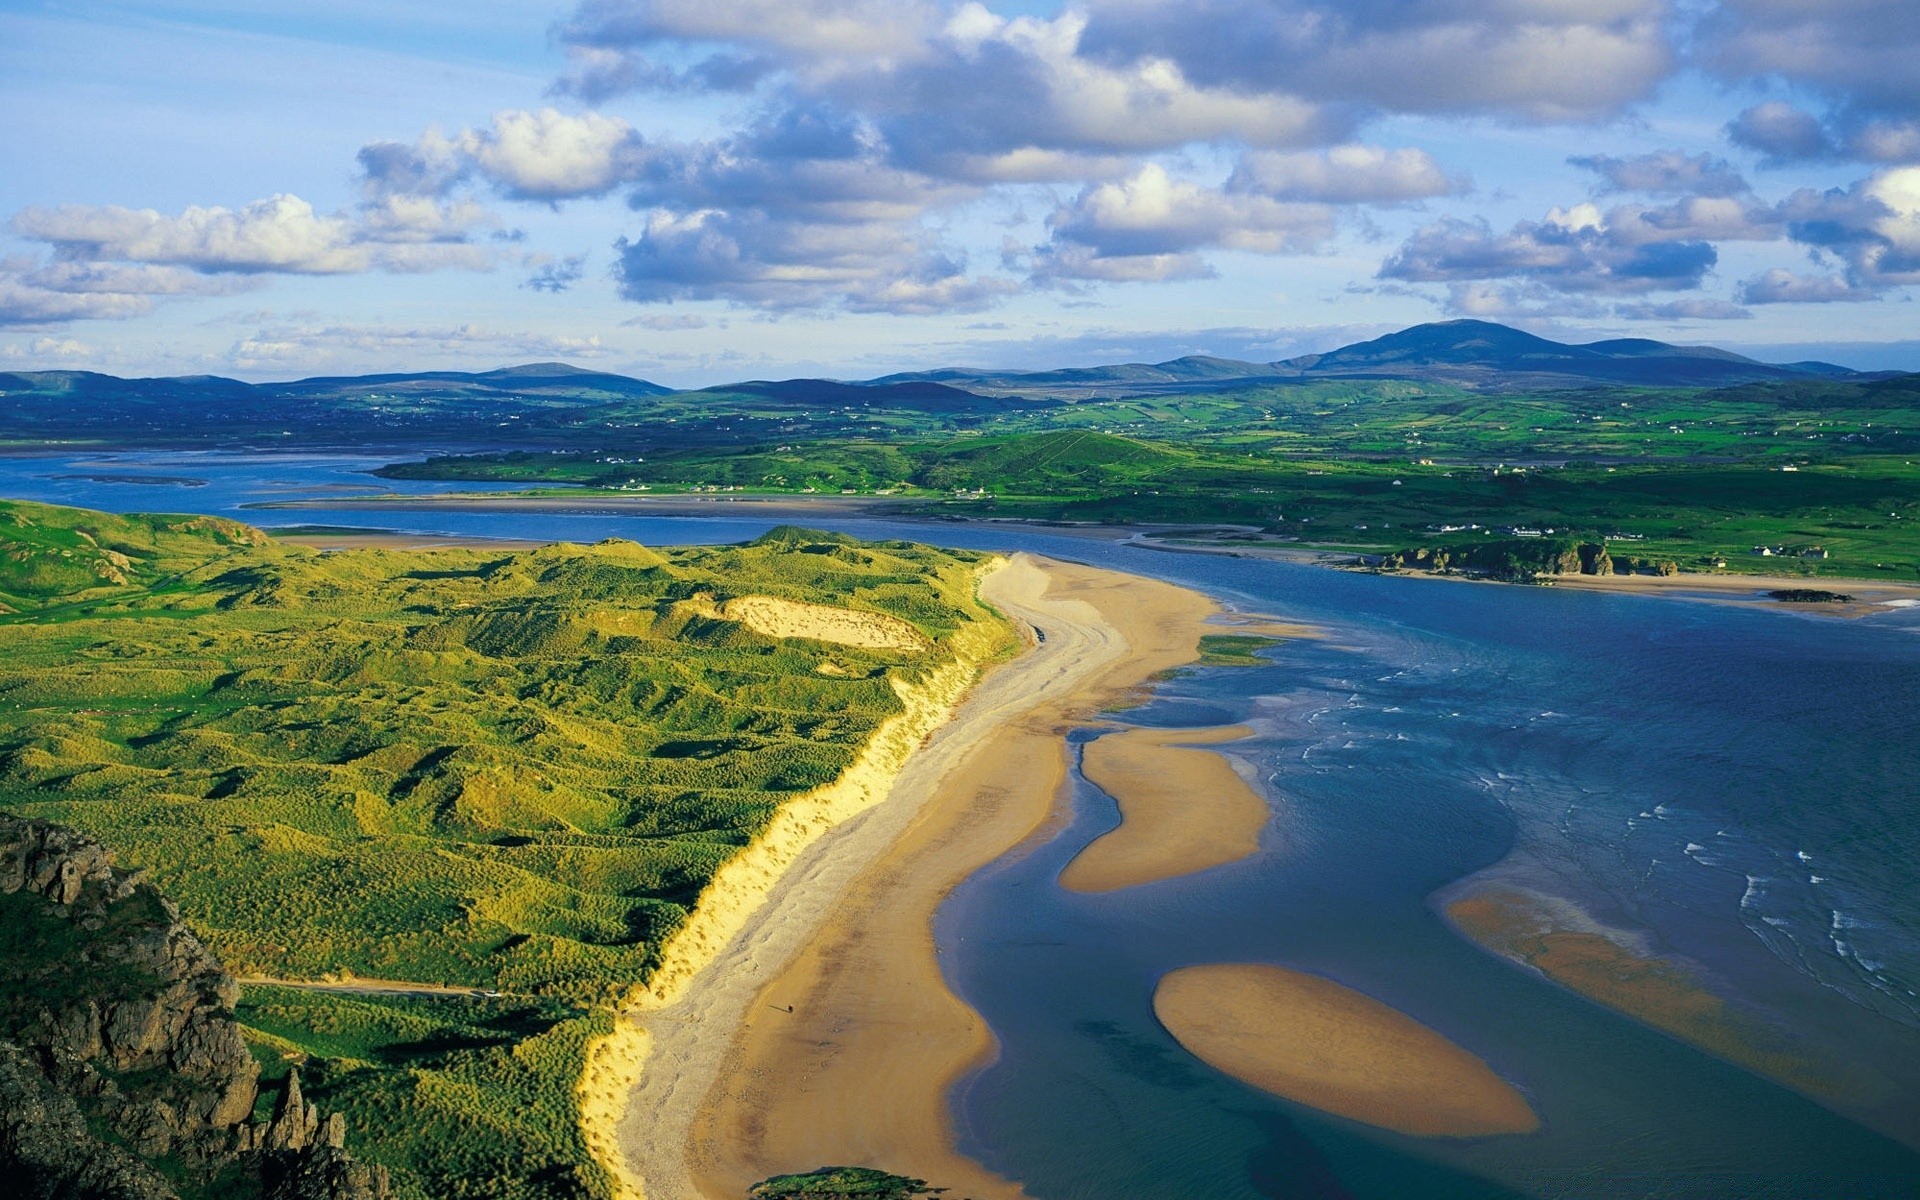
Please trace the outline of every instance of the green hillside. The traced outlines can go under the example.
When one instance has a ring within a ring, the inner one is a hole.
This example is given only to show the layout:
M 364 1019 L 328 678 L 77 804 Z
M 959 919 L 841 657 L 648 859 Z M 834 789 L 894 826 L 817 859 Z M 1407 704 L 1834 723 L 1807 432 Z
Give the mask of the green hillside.
M 659 552 L 621 541 L 508 554 L 469 550 L 321 553 L 276 545 L 239 525 L 96 514 L 0 501 L 0 546 L 17 612 L 0 618 L 0 807 L 77 826 L 103 839 L 178 902 L 187 921 L 237 975 L 308 980 L 343 973 L 503 993 L 487 1003 L 266 991 L 248 1002 L 268 1061 L 310 1054 L 315 1095 L 349 1113 L 367 1157 L 396 1167 L 408 1197 L 599 1195 L 602 1188 L 574 1129 L 571 1087 L 585 1040 L 606 1023 L 605 1006 L 646 975 L 707 881 L 790 797 L 835 778 L 900 702 L 891 680 L 911 680 L 949 659 L 956 630 L 993 619 L 971 593 L 980 556 L 782 529 L 748 546 Z M 827 603 L 909 622 L 930 649 L 885 650 L 760 634 L 718 615 L 718 605 L 745 594 Z

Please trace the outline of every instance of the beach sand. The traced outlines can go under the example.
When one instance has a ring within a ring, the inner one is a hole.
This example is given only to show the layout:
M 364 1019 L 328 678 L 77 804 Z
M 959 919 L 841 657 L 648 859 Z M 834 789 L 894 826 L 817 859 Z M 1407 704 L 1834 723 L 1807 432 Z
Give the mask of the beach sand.
M 1263 964 L 1212 964 L 1182 968 L 1163 977 L 1154 994 L 1155 1016 L 1184 1047 L 1214 1067 L 1257 1088 L 1347 1118 L 1410 1135 L 1428 1137 L 1472 1137 L 1533 1132 L 1541 1124 L 1525 1097 L 1471 1053 L 1397 1010 L 1325 978 Z
M 1106 892 L 1190 874 L 1253 856 L 1270 813 L 1266 804 L 1219 753 L 1190 747 L 1236 741 L 1253 733 L 1245 725 L 1208 729 L 1130 729 L 1098 737 L 1082 749 L 1082 774 L 1116 800 L 1124 823 L 1090 843 L 1063 870 L 1059 882 L 1071 891 Z
M 912 1175 L 982 1200 L 1022 1195 L 1020 1188 L 954 1152 L 945 1092 L 952 1081 L 992 1051 L 992 1037 L 976 1015 L 947 990 L 930 931 L 933 913 L 952 887 L 1047 822 L 1067 772 L 1065 732 L 1092 714 L 1134 697 L 1157 673 L 1190 661 L 1215 605 L 1208 597 L 1158 582 L 1020 555 L 983 587 L 983 595 L 1004 613 L 1045 633 L 1029 652 L 989 676 L 949 725 L 906 765 L 892 801 L 824 839 L 777 882 L 760 914 L 673 1004 L 643 1018 L 652 1043 L 620 1129 L 623 1147 L 650 1200 L 703 1196 L 733 1200 L 767 1175 L 833 1164 L 868 1165 Z

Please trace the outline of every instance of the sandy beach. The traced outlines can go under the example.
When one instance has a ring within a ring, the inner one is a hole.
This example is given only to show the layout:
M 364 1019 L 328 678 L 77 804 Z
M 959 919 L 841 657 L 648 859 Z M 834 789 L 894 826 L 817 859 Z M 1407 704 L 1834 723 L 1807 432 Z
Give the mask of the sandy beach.
M 1270 814 L 1268 806 L 1221 754 L 1198 747 L 1235 741 L 1253 734 L 1245 725 L 1206 729 L 1129 729 L 1101 736 L 1082 748 L 1082 774 L 1117 801 L 1124 823 L 1093 841 L 1069 862 L 1059 878 L 1063 887 L 1079 892 L 1106 892 L 1182 876 L 1243 859 L 1257 852 Z
M 1064 734 L 1074 723 L 1127 698 L 1159 672 L 1192 660 L 1215 604 L 1202 595 L 1149 580 L 1022 556 L 988 580 L 982 594 L 1003 612 L 1045 634 L 1026 654 L 988 676 L 954 718 L 905 766 L 889 802 L 824 837 L 782 875 L 754 917 L 672 1003 L 641 1017 L 650 1046 L 619 1132 L 626 1160 L 652 1200 L 698 1196 L 735 1198 L 766 1175 L 828 1164 L 870 1165 L 917 1176 L 981 1199 L 1021 1195 L 1017 1184 L 997 1178 L 953 1150 L 945 1088 L 993 1049 L 989 1031 L 943 982 L 931 933 L 932 913 L 953 886 L 1046 823 L 1067 770 Z
M 1344 1117 L 1415 1136 L 1470 1137 L 1533 1132 L 1541 1123 L 1524 1096 L 1471 1053 L 1399 1011 L 1325 978 L 1265 964 L 1226 963 L 1186 967 L 1164 976 L 1154 993 L 1155 1014 L 1178 1041 L 1200 1059 L 1256 1087 Z

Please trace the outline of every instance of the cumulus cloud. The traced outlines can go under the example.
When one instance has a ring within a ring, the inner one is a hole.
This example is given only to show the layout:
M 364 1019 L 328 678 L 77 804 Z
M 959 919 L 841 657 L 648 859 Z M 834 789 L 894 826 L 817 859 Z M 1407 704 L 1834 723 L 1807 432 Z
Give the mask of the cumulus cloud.
M 1920 106 L 1920 73 L 1913 68 L 1920 59 L 1920 10 L 1908 0 L 1720 0 L 1702 20 L 1698 33 L 1701 61 L 1728 78 L 1739 80 L 1775 76 L 1820 92 L 1845 107 L 1874 112 L 1910 113 Z
M 1771 101 L 1743 110 L 1724 130 L 1732 142 L 1761 154 L 1763 166 L 1773 167 L 1838 159 L 1895 164 L 1920 162 L 1920 119 L 1903 115 L 1877 115 L 1854 108 L 1841 108 L 1824 119 L 1785 102 Z
M 1920 283 L 1920 167 L 1900 167 L 1880 171 L 1844 189 L 1798 190 L 1779 206 L 1793 240 L 1837 257 L 1846 264 L 1848 280 L 1858 288 Z
M 1601 155 L 1568 158 L 1570 164 L 1590 170 L 1602 176 L 1601 192 L 1640 192 L 1656 194 L 1725 197 L 1743 194 L 1750 190 L 1746 180 L 1726 161 L 1704 152 L 1689 155 L 1679 150 L 1666 150 L 1625 158 Z
M 1534 325 L 1560 318 L 1595 318 L 1608 310 L 1590 296 L 1570 295 L 1532 280 L 1458 280 L 1449 284 L 1443 307 L 1452 316 Z
M 1803 303 L 1826 303 L 1875 300 L 1882 294 L 1879 288 L 1858 286 L 1841 276 L 1804 275 L 1783 269 L 1772 269 L 1741 284 L 1738 294 L 1741 303 L 1748 304 Z
M 604 194 L 633 178 L 647 154 L 644 141 L 625 121 L 595 113 L 568 115 L 548 107 L 539 111 L 503 110 L 494 114 L 488 128 L 463 130 L 450 135 L 430 129 L 412 144 L 387 141 L 368 144 L 359 153 L 363 186 L 371 199 L 445 196 L 465 179 L 480 178 L 508 198 L 550 202 Z
M 776 217 L 763 211 L 707 209 L 683 214 L 656 209 L 639 238 L 616 242 L 616 274 L 622 296 L 635 301 L 720 300 L 780 310 L 840 305 L 851 310 L 919 313 L 979 309 L 1014 292 L 1018 286 L 1009 279 L 968 276 L 963 262 L 940 251 L 923 231 L 906 223 L 810 221 Z
M 417 361 L 424 357 L 465 359 L 482 353 L 509 358 L 573 359 L 597 357 L 609 353 L 597 335 L 563 336 L 520 331 L 494 330 L 472 324 L 441 327 L 407 327 L 341 323 L 288 323 L 264 327 L 235 342 L 226 355 L 234 367 L 244 370 L 313 370 L 334 362 L 369 362 Z
M 1417 113 L 1488 113 L 1531 120 L 1587 120 L 1610 115 L 1649 95 L 1676 65 L 1664 25 L 1672 13 L 1667 0 L 1488 0 L 1478 3 L 1426 0 L 1092 0 L 1088 52 L 1114 62 L 1164 54 L 1201 85 L 1294 95 L 1318 103 Z
M 92 361 L 97 357 L 97 350 L 92 346 L 74 339 L 44 336 L 34 339 L 24 347 L 18 344 L 9 344 L 0 349 L 0 359 L 12 360 L 85 362 Z
M 1608 238 L 1621 245 L 1641 245 L 1658 242 L 1689 241 L 1771 241 L 1783 236 L 1784 222 L 1778 211 L 1749 197 L 1695 196 L 1656 206 L 1629 204 L 1610 208 L 1602 219 Z
M 1734 143 L 1761 154 L 1765 165 L 1779 165 L 1836 157 L 1840 149 L 1819 118 L 1786 102 L 1770 101 L 1743 110 L 1726 127 L 1726 134 Z
M 1048 218 L 1056 239 L 1092 249 L 1102 258 L 1156 257 L 1215 247 L 1266 253 L 1309 251 L 1323 244 L 1333 233 L 1332 209 L 1324 205 L 1288 202 L 1249 192 L 1211 188 L 1172 178 L 1163 167 L 1151 163 L 1127 180 L 1090 186 Z
M 258 279 L 232 276 L 209 276 L 181 267 L 65 260 L 39 261 L 28 256 L 0 260 L 0 325 L 45 326 L 77 320 L 130 319 L 152 312 L 156 298 L 180 296 L 213 296 L 230 294 L 257 286 Z
M 530 290 L 554 294 L 566 291 L 584 275 L 586 255 L 573 255 L 558 260 L 535 264 L 535 270 L 521 286 Z
M 282 194 L 235 209 L 191 206 L 178 216 L 114 206 L 29 207 L 15 216 L 10 225 L 15 234 L 49 244 L 59 259 L 70 262 L 111 262 L 178 266 L 205 273 L 349 274 L 377 270 L 411 272 L 453 267 L 484 268 L 488 258 L 474 245 L 420 238 L 418 226 L 406 228 L 397 240 L 381 223 L 363 224 L 349 214 L 319 214 L 300 197 Z
M 1243 156 L 1231 183 L 1237 190 L 1260 193 L 1282 200 L 1311 201 L 1336 204 L 1397 204 L 1460 193 L 1469 186 L 1464 178 L 1450 177 L 1430 154 L 1417 148 L 1388 149 L 1364 144 L 1346 144 L 1319 151 L 1297 152 L 1255 151 Z
M 1647 240 L 1617 235 L 1594 205 L 1582 204 L 1567 210 L 1554 209 L 1539 222 L 1521 221 L 1505 234 L 1496 234 L 1485 221 L 1448 218 L 1421 227 L 1379 270 L 1380 278 L 1412 282 L 1522 281 L 1571 293 L 1635 293 L 1698 288 L 1718 257 L 1711 243 L 1686 238 Z
M 1722 299 L 1707 297 L 1685 297 L 1663 302 L 1640 301 L 1615 304 L 1613 311 L 1615 315 L 1629 319 L 1669 322 L 1710 320 L 1731 320 L 1752 319 L 1752 312 L 1738 304 Z
M 1730 81 L 1775 78 L 1824 101 L 1825 112 L 1819 115 L 1779 100 L 1745 109 L 1726 129 L 1734 142 L 1763 154 L 1767 166 L 1839 158 L 1890 164 L 1920 163 L 1920 70 L 1920 7 L 1903 0 L 1722 0 L 1701 21 L 1696 39 L 1701 63 Z

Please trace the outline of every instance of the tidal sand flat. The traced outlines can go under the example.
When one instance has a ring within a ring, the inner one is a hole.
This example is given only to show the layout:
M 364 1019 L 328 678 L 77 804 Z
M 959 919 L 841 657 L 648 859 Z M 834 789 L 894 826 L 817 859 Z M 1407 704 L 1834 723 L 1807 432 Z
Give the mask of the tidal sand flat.
M 1211 964 L 1181 968 L 1163 977 L 1154 994 L 1154 1014 L 1181 1045 L 1212 1066 L 1254 1087 L 1343 1117 L 1414 1136 L 1459 1138 L 1534 1132 L 1541 1122 L 1524 1096 L 1473 1054 L 1399 1011 L 1323 977 L 1262 964 Z
M 649 1021 L 654 1043 L 621 1133 L 651 1200 L 682 1196 L 736 1197 L 762 1177 L 830 1162 L 869 1165 L 911 1174 L 980 1198 L 1018 1196 L 1021 1190 L 954 1151 L 947 1086 L 993 1050 L 993 1040 L 982 1021 L 946 988 L 931 932 L 932 914 L 955 884 L 1020 842 L 1048 819 L 1067 772 L 1065 733 L 1076 722 L 1123 697 L 1158 672 L 1191 660 L 1214 603 L 1203 595 L 1154 581 L 1023 556 L 989 579 L 981 594 L 1003 612 L 1045 633 L 1029 652 L 989 676 L 958 716 L 907 768 L 896 790 L 908 803 L 884 808 L 828 841 L 777 885 L 763 914 L 688 990 L 685 999 Z
M 1106 892 L 1182 876 L 1240 860 L 1255 854 L 1269 814 L 1266 804 L 1219 753 L 1195 747 L 1239 740 L 1251 735 L 1252 729 L 1240 725 L 1206 729 L 1130 729 L 1102 736 L 1083 747 L 1082 774 L 1118 802 L 1123 824 L 1093 841 L 1070 862 L 1059 877 L 1061 885 L 1076 892 Z
M 1463 896 L 1446 905 L 1445 914 L 1460 931 L 1489 950 L 1531 967 L 1558 984 L 1721 1057 L 1818 1098 L 1834 1099 L 1871 1082 L 1862 1078 L 1842 1080 L 1833 1069 L 1798 1051 L 1787 1033 L 1711 992 L 1681 964 L 1642 954 L 1592 930 L 1564 928 L 1550 907 L 1520 892 L 1498 889 Z M 1851 1075 L 1866 1076 L 1865 1067 L 1855 1067 Z

